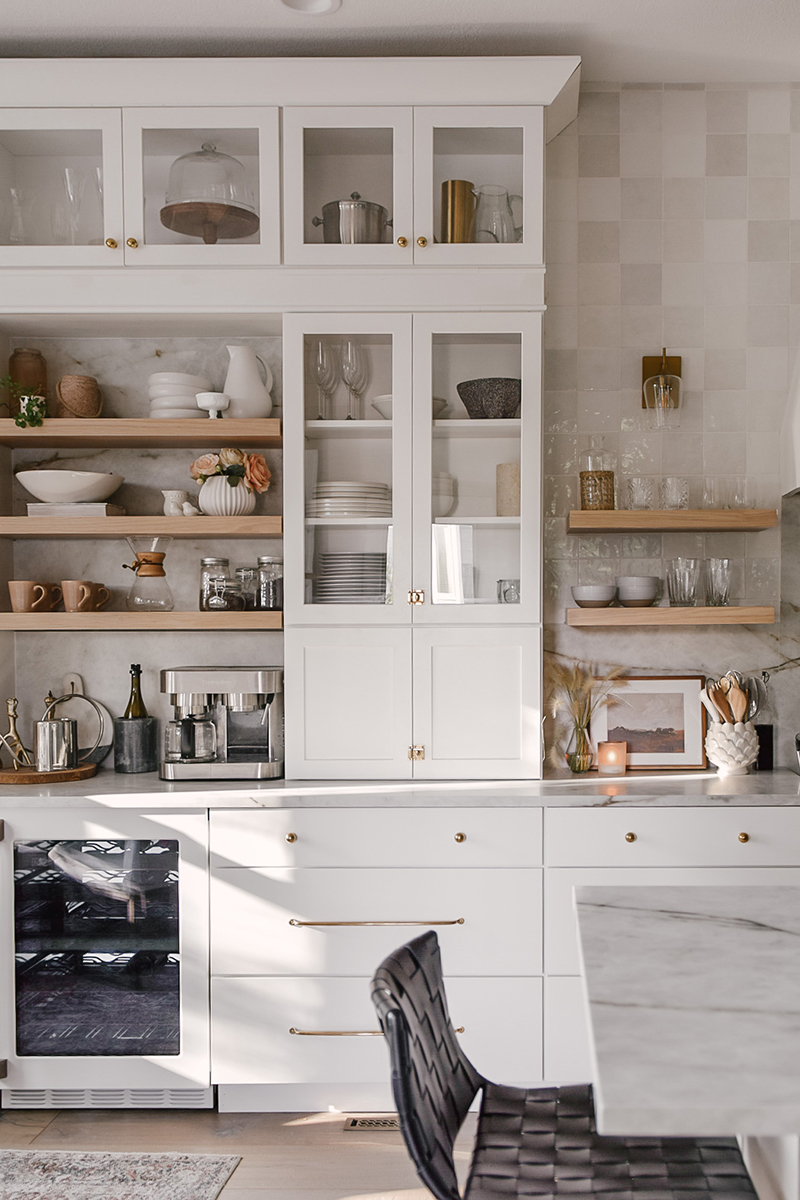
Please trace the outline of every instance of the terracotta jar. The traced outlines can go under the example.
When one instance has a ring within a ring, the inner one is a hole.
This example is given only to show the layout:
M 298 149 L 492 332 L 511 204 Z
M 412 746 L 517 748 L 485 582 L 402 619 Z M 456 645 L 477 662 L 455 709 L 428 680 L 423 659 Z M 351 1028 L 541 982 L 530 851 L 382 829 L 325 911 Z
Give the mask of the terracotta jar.
M 12 353 L 9 359 L 9 375 L 12 381 L 18 385 L 21 390 L 22 394 L 46 397 L 47 393 L 47 365 L 44 357 L 39 350 L 28 348 L 17 348 Z M 9 405 L 13 414 L 19 411 L 19 401 L 12 399 Z

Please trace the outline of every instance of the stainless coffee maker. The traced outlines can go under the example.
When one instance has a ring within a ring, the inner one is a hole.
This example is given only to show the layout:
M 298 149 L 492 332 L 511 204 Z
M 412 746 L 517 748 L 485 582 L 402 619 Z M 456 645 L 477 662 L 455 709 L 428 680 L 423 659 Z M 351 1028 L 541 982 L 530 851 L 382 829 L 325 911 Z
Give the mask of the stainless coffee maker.
M 164 753 L 159 772 L 161 779 L 258 779 L 283 777 L 284 767 L 283 669 L 278 667 L 183 667 L 161 670 L 160 691 L 169 694 L 175 717 L 166 725 Z

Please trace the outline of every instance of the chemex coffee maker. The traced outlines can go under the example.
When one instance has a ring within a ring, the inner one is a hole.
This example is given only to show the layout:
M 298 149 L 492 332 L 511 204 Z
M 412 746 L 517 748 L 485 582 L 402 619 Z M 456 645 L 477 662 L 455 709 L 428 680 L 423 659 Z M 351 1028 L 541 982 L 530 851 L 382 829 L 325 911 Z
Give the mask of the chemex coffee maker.
M 184 667 L 161 670 L 160 691 L 169 694 L 175 717 L 166 725 L 164 757 L 159 770 L 160 778 L 170 780 L 195 779 L 258 779 L 283 777 L 284 766 L 283 669 L 278 667 Z

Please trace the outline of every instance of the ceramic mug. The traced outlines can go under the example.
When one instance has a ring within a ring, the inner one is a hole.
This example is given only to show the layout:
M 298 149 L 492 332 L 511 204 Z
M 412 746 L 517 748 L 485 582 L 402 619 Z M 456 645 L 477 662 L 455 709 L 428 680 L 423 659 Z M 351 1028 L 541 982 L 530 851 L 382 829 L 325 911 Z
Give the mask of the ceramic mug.
M 47 590 L 47 598 L 42 607 L 51 610 L 55 609 L 62 599 L 62 589 L 60 585 L 51 583 L 44 584 Z
M 11 580 L 8 585 L 12 611 L 17 613 L 41 611 L 53 606 L 48 603 L 48 584 L 27 580 Z
M 111 597 L 110 589 L 99 583 L 93 582 L 90 584 L 91 590 L 91 608 L 96 611 L 104 607 L 108 602 Z
M 65 609 L 68 612 L 84 612 L 93 610 L 93 602 L 92 589 L 94 585 L 89 580 L 62 580 L 61 585 Z

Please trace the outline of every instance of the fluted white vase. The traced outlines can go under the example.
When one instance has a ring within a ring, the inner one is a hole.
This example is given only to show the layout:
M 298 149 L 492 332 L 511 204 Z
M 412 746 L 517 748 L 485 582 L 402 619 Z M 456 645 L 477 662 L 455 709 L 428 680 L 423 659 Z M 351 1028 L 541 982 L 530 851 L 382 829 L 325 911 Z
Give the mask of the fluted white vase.
M 711 763 L 717 767 L 718 773 L 721 777 L 748 774 L 750 766 L 755 762 L 758 756 L 758 736 L 751 722 L 723 723 L 716 722 L 709 725 L 705 741 L 706 754 Z
M 198 502 L 201 510 L 205 515 L 222 516 L 239 516 L 252 514 L 256 505 L 256 497 L 254 492 L 248 489 L 242 479 L 236 486 L 230 486 L 227 476 L 217 475 L 208 478 L 199 489 Z

